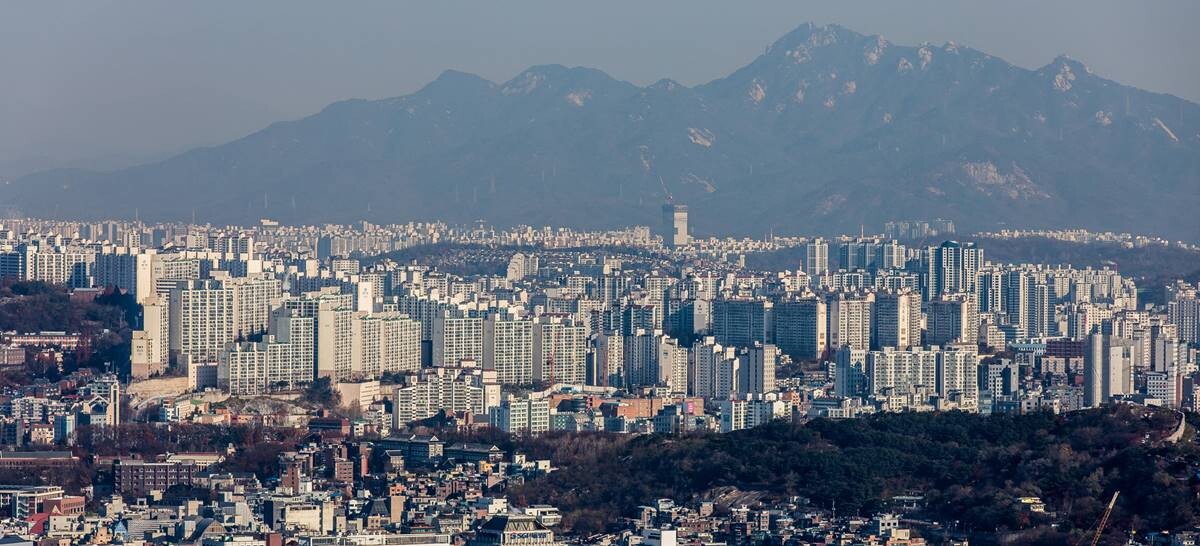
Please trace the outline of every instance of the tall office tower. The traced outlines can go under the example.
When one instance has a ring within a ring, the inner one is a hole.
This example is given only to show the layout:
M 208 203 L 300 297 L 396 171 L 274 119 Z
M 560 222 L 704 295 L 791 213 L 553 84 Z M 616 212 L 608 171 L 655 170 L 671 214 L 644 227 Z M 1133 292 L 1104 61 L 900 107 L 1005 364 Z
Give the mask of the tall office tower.
M 804 270 L 810 279 L 814 279 L 829 271 L 828 254 L 828 243 L 825 239 L 819 238 L 806 243 L 805 252 Z
M 514 320 L 506 318 L 497 313 L 492 313 L 483 321 L 483 369 L 495 370 L 500 384 L 505 385 L 528 385 L 534 382 L 533 361 L 533 326 L 530 320 Z
M 312 382 L 316 369 L 314 348 L 316 318 L 303 316 L 299 310 L 281 308 L 273 312 L 267 340 L 268 357 L 265 381 L 268 388 L 273 389 L 277 387 L 290 388 Z
M 872 348 L 892 347 L 902 350 L 921 345 L 922 317 L 920 294 L 907 290 L 897 291 L 881 292 L 876 294 L 872 317 L 873 327 Z
M 586 372 L 587 336 L 586 328 L 572 323 L 569 319 L 555 316 L 543 316 L 535 319 L 532 327 L 533 351 L 533 381 L 554 384 L 584 385 Z
M 842 346 L 836 353 L 834 392 L 837 397 L 854 397 L 867 395 L 869 384 L 867 378 L 867 350 L 853 348 L 849 346 Z
M 782 301 L 776 304 L 773 309 L 774 329 L 774 340 L 779 349 L 794 360 L 810 360 L 822 358 L 826 352 L 828 323 L 826 302 L 813 296 L 799 299 Z
M 169 345 L 172 357 L 178 362 L 183 354 L 194 360 L 216 360 L 224 350 L 226 344 L 235 341 L 233 291 L 214 280 L 197 280 L 193 281 L 178 281 L 175 288 L 170 292 L 169 307 Z
M 944 295 L 928 304 L 927 325 L 925 344 L 943 346 L 957 343 L 966 344 L 978 344 L 978 317 L 972 300 L 973 296 L 966 294 L 956 294 L 954 295 Z
M 473 360 L 482 363 L 483 355 L 483 319 L 475 317 L 453 317 L 451 311 L 447 310 L 433 320 L 432 345 L 432 359 L 434 366 L 457 366 L 462 360 Z
M 678 205 L 669 203 L 662 206 L 662 236 L 664 245 L 673 248 L 690 244 L 690 238 L 688 230 L 688 209 L 686 205 Z
M 916 394 L 922 387 L 931 391 L 937 388 L 938 355 L 939 351 L 929 351 L 921 349 L 901 351 L 888 348 L 881 351 L 872 351 L 867 354 L 867 380 L 871 395 L 876 396 L 892 394 Z
M 725 347 L 716 342 L 715 338 L 710 335 L 696 341 L 693 346 L 693 370 L 691 376 L 691 395 L 708 399 L 728 398 L 729 390 L 719 394 L 717 390 L 718 376 L 722 362 L 737 359 L 736 349 L 732 347 Z
M 1108 334 L 1094 333 L 1089 338 L 1084 364 L 1084 407 L 1097 407 L 1106 403 L 1114 396 L 1133 393 L 1133 346 L 1127 341 Z
M 169 302 L 151 293 L 144 301 L 142 305 L 141 328 L 131 333 L 131 376 L 142 379 L 165 371 L 170 357 L 169 343 L 170 335 Z
M 686 346 L 680 346 L 678 340 L 665 336 L 660 336 L 658 342 L 658 365 L 659 371 L 658 384 L 666 387 L 671 395 L 682 396 L 687 394 L 689 378 L 689 352 Z
M 619 388 L 625 387 L 624 338 L 620 333 L 609 330 L 594 335 L 592 340 L 595 384 L 599 386 L 609 386 Z
M 775 391 L 776 378 L 775 374 L 779 351 L 774 345 L 757 343 L 751 347 L 743 348 L 738 351 L 738 358 L 740 362 L 739 371 L 741 375 L 739 392 L 743 394 L 762 394 Z
M 224 286 L 233 291 L 234 305 L 234 332 L 236 338 L 244 338 L 265 332 L 268 328 L 272 310 L 281 304 L 281 284 L 279 280 L 261 274 L 250 277 L 241 277 L 217 276 Z
M 856 349 L 869 349 L 871 345 L 872 315 L 872 310 L 874 302 L 874 294 L 856 295 L 839 292 L 829 295 L 827 301 L 829 344 L 829 348 L 835 350 L 843 346 L 850 346 Z
M 626 386 L 630 388 L 656 385 L 659 377 L 658 356 L 658 341 L 661 336 L 660 332 L 639 329 L 631 335 L 625 337 L 623 344 L 625 353 L 624 360 L 626 376 Z
M 712 322 L 712 332 L 717 341 L 723 345 L 739 347 L 751 346 L 755 343 L 767 343 L 770 339 L 772 303 L 761 299 L 737 298 L 722 298 L 713 301 Z
M 936 378 L 936 392 L 940 398 L 956 402 L 961 409 L 968 411 L 977 411 L 979 402 L 978 391 L 978 382 L 979 360 L 975 345 L 964 345 L 948 347 L 936 352 L 937 357 Z
M 1197 297 L 1196 290 L 1184 284 L 1184 288 L 1176 287 L 1172 290 L 1171 299 L 1167 304 L 1167 314 L 1170 323 L 1176 325 L 1178 330 L 1178 338 L 1182 341 L 1194 344 L 1200 343 L 1200 301 Z
M 974 293 L 976 289 L 976 275 L 984 260 L 983 249 L 972 243 L 959 243 L 955 241 L 946 241 L 939 246 L 926 248 L 926 259 L 925 300 L 930 301 L 943 294 L 963 292 Z

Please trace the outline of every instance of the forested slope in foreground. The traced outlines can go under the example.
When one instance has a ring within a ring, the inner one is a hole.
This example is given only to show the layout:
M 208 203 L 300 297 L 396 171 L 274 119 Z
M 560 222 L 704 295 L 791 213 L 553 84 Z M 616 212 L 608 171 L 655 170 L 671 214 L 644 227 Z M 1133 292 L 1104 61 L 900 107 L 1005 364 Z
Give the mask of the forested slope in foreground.
M 661 497 L 687 502 L 726 485 L 776 496 L 797 495 L 808 498 L 816 508 L 829 508 L 835 501 L 839 514 L 868 513 L 885 508 L 890 497 L 915 493 L 925 496 L 927 517 L 985 532 L 1041 528 L 1056 522 L 1061 533 L 1081 532 L 1097 521 L 1113 491 L 1121 492 L 1109 529 L 1163 530 L 1195 525 L 1200 508 L 1199 452 L 1191 426 L 1178 444 L 1163 441 L 1177 426 L 1179 414 L 1172 411 L 1121 405 L 1057 416 L 1050 414 L 980 416 L 962 413 L 920 413 L 882 414 L 858 420 L 817 420 L 800 426 L 781 421 L 746 431 L 678 437 L 658 435 L 605 439 L 600 435 L 562 435 L 539 438 L 531 448 L 553 458 L 559 470 L 519 487 L 511 498 L 530 503 L 552 502 L 564 511 L 564 524 L 577 532 L 599 531 L 616 518 L 630 515 L 635 507 Z M 1016 497 L 1041 496 L 1054 518 L 1023 510 Z M 1189 424 L 1195 426 L 1197 417 L 1189 414 Z

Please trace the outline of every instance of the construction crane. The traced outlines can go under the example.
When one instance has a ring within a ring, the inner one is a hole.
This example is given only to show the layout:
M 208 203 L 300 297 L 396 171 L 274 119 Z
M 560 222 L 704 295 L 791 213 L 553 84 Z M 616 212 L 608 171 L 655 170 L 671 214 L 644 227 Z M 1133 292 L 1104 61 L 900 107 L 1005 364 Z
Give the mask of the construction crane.
M 1115 491 L 1095 528 L 1095 531 L 1090 542 L 1090 546 L 1097 546 L 1102 535 L 1103 531 L 1106 526 L 1119 495 L 1119 491 Z M 1076 546 L 1083 545 L 1086 535 L 1076 543 Z

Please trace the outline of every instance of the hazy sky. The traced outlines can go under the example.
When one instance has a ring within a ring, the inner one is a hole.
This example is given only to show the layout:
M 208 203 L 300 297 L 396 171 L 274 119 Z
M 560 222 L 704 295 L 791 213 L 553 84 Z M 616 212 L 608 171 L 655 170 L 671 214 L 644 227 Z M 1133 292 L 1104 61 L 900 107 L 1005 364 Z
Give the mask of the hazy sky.
M 591 66 L 640 85 L 666 76 L 690 85 L 717 78 L 750 61 L 775 39 L 803 22 L 834 23 L 901 43 L 957 41 L 1032 69 L 1063 52 L 1088 64 L 1097 74 L 1148 89 L 1200 101 L 1200 69 L 1194 38 L 1200 15 L 1200 0 L 1111 1 L 1105 0 L 890 0 L 875 2 L 749 0 L 454 1 L 318 2 L 283 0 L 177 2 L 8 0 L 0 4 L 0 162 L 44 156 L 62 160 L 118 155 L 146 156 L 237 138 L 275 121 L 306 116 L 333 101 L 349 98 L 380 98 L 411 93 L 449 67 L 503 82 L 530 65 L 552 63 Z

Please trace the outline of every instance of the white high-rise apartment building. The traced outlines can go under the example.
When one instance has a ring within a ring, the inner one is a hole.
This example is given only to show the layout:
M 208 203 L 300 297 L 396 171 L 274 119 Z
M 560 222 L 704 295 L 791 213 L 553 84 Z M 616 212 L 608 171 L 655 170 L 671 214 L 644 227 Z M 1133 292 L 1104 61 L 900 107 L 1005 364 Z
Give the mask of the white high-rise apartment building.
M 595 376 L 596 385 L 623 388 L 625 385 L 624 337 L 618 333 L 610 331 L 605 331 L 593 336 L 592 340 Z
M 98 287 L 116 286 L 132 294 L 140 305 L 154 292 L 151 263 L 154 256 L 135 247 L 126 247 L 102 245 L 96 255 L 93 270 L 94 285 Z
M 928 303 L 927 324 L 925 342 L 930 345 L 945 345 L 957 343 L 972 344 L 978 343 L 978 333 L 979 321 L 975 306 L 973 294 L 959 294 L 949 295 L 945 294 L 940 297 Z
M 528 320 L 515 320 L 506 318 L 497 313 L 492 313 L 483 322 L 483 365 L 485 369 L 495 370 L 499 382 L 504 385 L 527 385 L 533 383 L 533 323 Z
M 978 356 L 974 345 L 957 345 L 944 348 L 914 349 L 903 351 L 887 348 L 881 351 L 872 351 L 866 354 L 866 377 L 871 396 L 882 397 L 897 395 L 909 395 L 927 392 L 957 403 L 960 408 L 967 411 L 975 411 L 978 406 Z
M 967 411 L 978 411 L 978 384 L 979 362 L 976 344 L 966 344 L 961 346 L 946 347 L 937 352 L 937 369 L 936 392 L 943 399 L 957 402 L 960 409 Z
M 510 396 L 502 401 L 499 407 L 493 408 L 489 414 L 489 419 L 491 424 L 509 434 L 524 435 L 535 435 L 548 431 L 550 426 L 550 413 L 548 400 L 536 398 L 529 396 L 520 397 Z
M 366 378 L 376 378 L 386 373 L 398 373 L 415 372 L 420 369 L 420 324 L 404 315 L 394 312 L 368 314 L 364 312 L 356 312 L 354 316 L 352 337 L 354 360 L 352 367 L 354 375 Z
M 828 317 L 829 347 L 835 350 L 843 346 L 849 346 L 856 349 L 869 349 L 871 345 L 872 315 L 874 300 L 874 294 L 856 295 L 839 293 L 830 295 L 827 302 Z
M 92 271 L 96 254 L 94 250 L 75 247 L 40 246 L 28 244 L 20 244 L 17 249 L 24 271 L 24 279 L 64 285 L 74 288 L 86 288 L 93 286 Z
M 730 386 L 725 386 L 722 390 L 718 388 L 719 374 L 723 363 L 737 360 L 736 348 L 730 347 L 724 347 L 716 342 L 715 337 L 709 336 L 695 342 L 693 347 L 694 369 L 692 376 L 692 395 L 710 399 L 727 398 L 730 393 Z
M 533 381 L 577 385 L 584 385 L 586 376 L 587 332 L 584 326 L 576 325 L 566 318 L 555 316 L 543 316 L 535 319 L 533 325 Z
M 789 406 L 778 398 L 777 394 L 752 394 L 735 396 L 722 401 L 720 407 L 721 416 L 720 431 L 724 433 L 756 427 L 767 423 L 774 419 L 786 418 L 789 414 Z
M 281 304 L 281 284 L 279 280 L 261 274 L 251 277 L 231 277 L 227 275 L 213 276 L 220 279 L 224 286 L 232 290 L 234 299 L 234 325 L 235 337 L 243 338 L 266 331 L 269 326 L 271 312 Z
M 679 345 L 677 340 L 672 338 L 663 336 L 659 340 L 658 348 L 659 378 L 658 383 L 667 387 L 671 395 L 682 396 L 687 394 L 689 377 L 689 352 L 687 348 Z
M 825 353 L 828 340 L 827 330 L 828 326 L 827 307 L 825 301 L 815 297 L 810 297 L 780 302 L 774 306 L 774 340 L 780 350 L 797 360 L 802 359 L 809 360 L 821 358 Z
M 151 293 L 142 305 L 142 327 L 131 334 L 131 375 L 138 378 L 143 378 L 164 371 L 169 362 L 169 347 L 170 331 L 168 301 Z
M 659 377 L 658 354 L 658 338 L 662 337 L 661 331 L 650 331 L 643 329 L 637 329 L 630 336 L 626 336 L 623 344 L 625 353 L 624 359 L 626 376 L 626 386 L 631 388 L 656 385 Z
M 260 342 L 241 342 L 229 344 L 220 357 L 217 373 L 219 384 L 235 396 L 254 396 L 311 382 L 314 376 L 313 330 L 314 318 L 302 316 L 298 310 L 280 309 L 274 314 L 269 334 Z
M 889 394 L 912 394 L 920 388 L 934 390 L 937 385 L 937 352 L 920 349 L 901 351 L 887 348 L 881 351 L 872 351 L 867 354 L 866 372 L 869 391 L 872 396 L 885 396 Z
M 1133 393 L 1133 372 L 1134 346 L 1130 341 L 1106 334 L 1095 333 L 1089 336 L 1084 362 L 1084 407 L 1097 407 L 1106 403 L 1114 396 Z
M 269 356 L 266 380 L 268 388 L 285 387 L 289 388 L 310 382 L 314 379 L 315 369 L 314 333 L 316 320 L 312 317 L 307 317 L 295 310 L 279 309 L 274 313 L 271 327 L 266 341 L 269 346 Z
M 234 341 L 234 305 L 233 290 L 225 287 L 218 280 L 195 280 L 191 281 L 178 281 L 170 293 L 169 308 L 169 346 L 172 355 L 188 355 L 193 360 L 216 360 L 225 349 L 225 345 Z
M 877 293 L 872 313 L 873 327 L 872 348 L 893 347 L 902 350 L 921 345 L 922 320 L 921 299 L 919 294 L 908 290 Z
M 1172 299 L 1167 304 L 1168 320 L 1178 328 L 1178 338 L 1182 341 L 1195 344 L 1200 342 L 1200 299 L 1198 299 L 1196 290 L 1185 284 L 1181 287 L 1172 287 Z
M 169 297 L 170 292 L 176 287 L 179 281 L 200 280 L 201 272 L 200 260 L 177 254 L 153 254 L 151 260 L 151 277 L 152 286 L 151 290 L 164 297 Z
M 405 383 L 395 388 L 393 400 L 393 427 L 398 428 L 413 421 L 427 418 L 436 415 L 439 411 L 454 412 L 470 412 L 476 415 L 484 415 L 490 410 L 488 389 L 498 390 L 498 385 L 487 385 L 478 370 L 462 369 L 454 367 L 423 368 L 418 374 L 406 376 Z
M 926 248 L 926 278 L 925 282 L 926 292 L 924 296 L 927 301 L 935 299 L 942 294 L 963 292 L 972 293 L 976 291 L 977 274 L 984 261 L 983 249 L 972 243 L 961 243 L 954 241 L 947 241 L 939 246 Z
M 347 380 L 353 377 L 354 346 L 353 317 L 354 311 L 349 306 L 335 309 L 322 309 L 317 313 L 315 338 L 316 372 L 318 377 L 329 377 L 336 382 Z
M 218 369 L 218 381 L 232 396 L 256 396 L 268 393 L 267 372 L 268 349 L 265 343 L 242 342 L 230 344 L 229 348 L 221 354 Z
M 748 394 L 762 394 L 775 391 L 776 369 L 779 353 L 778 349 L 773 344 L 755 344 L 754 346 L 741 349 L 738 355 L 741 378 L 739 393 Z
M 316 377 L 329 377 L 335 381 L 339 381 L 351 378 L 353 374 L 353 299 L 351 294 L 342 294 L 335 286 L 318 291 L 308 292 L 297 298 L 290 298 L 284 301 L 284 309 L 297 311 L 298 315 L 314 319 L 313 346 L 316 371 Z
M 433 319 L 432 338 L 432 361 L 435 366 L 456 366 L 466 359 L 479 362 L 483 361 L 483 319 L 476 317 L 450 317 L 451 311 L 447 310 Z

